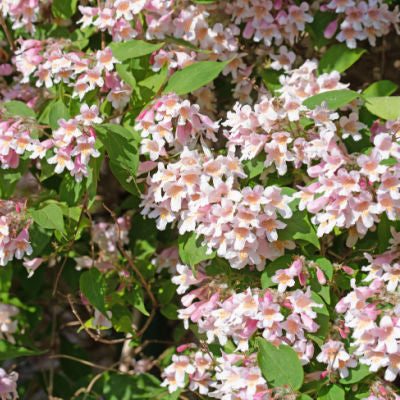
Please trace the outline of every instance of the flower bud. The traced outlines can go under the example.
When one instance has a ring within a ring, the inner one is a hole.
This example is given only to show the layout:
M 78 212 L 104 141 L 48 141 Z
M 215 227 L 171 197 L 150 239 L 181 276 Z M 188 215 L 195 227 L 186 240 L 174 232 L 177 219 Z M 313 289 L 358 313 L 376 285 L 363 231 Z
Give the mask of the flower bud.
M 337 30 L 338 25 L 338 21 L 337 19 L 328 24 L 328 25 L 324 32 L 324 37 L 328 39 L 332 38 Z
M 317 268 L 317 273 L 316 273 L 318 281 L 321 285 L 325 285 L 326 283 L 326 278 L 322 270 L 318 267 Z

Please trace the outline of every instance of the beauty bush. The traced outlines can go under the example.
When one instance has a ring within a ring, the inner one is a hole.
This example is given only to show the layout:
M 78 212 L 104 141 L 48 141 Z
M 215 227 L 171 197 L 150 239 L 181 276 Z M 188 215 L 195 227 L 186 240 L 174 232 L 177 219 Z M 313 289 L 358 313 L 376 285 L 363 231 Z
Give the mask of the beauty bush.
M 52 400 L 209 399 L 234 400 L 400 400 L 400 100 L 398 82 L 400 43 L 400 9 L 395 0 L 357 0 L 0 0 L 0 399 Z

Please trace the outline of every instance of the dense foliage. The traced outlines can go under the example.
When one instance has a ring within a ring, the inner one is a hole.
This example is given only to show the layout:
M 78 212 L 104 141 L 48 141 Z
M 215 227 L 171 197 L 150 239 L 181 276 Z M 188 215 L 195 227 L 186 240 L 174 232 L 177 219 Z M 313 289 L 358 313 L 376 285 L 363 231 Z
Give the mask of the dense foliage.
M 109 400 L 156 399 L 289 400 L 400 399 L 400 99 L 397 95 L 400 61 L 400 11 L 395 1 L 375 0 L 79 0 L 0 0 L 0 285 L 0 399 L 105 399 Z

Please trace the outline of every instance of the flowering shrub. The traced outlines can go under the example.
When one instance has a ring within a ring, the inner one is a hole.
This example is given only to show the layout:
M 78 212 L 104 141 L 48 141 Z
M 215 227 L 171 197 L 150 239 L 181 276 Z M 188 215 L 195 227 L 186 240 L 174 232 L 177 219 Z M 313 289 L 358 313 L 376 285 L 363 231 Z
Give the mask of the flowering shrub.
M 396 1 L 376 0 L 121 0 L 77 1 L 0 0 L 0 326 L 0 399 L 97 399 L 126 400 L 130 399 L 315 400 L 333 399 L 400 400 L 400 99 L 395 75 L 398 68 L 400 11 Z

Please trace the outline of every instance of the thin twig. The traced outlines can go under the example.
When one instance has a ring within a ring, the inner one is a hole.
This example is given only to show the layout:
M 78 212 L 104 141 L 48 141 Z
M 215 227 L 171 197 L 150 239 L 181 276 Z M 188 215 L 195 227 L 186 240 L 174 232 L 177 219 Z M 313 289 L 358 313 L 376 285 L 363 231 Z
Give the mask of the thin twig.
M 86 360 L 81 359 L 71 356 L 63 354 L 55 354 L 57 355 L 52 355 L 48 357 L 51 358 L 63 358 L 72 360 L 91 367 L 107 371 L 116 372 L 120 373 L 120 371 L 119 370 L 112 367 L 108 367 L 96 364 Z
M 62 264 L 57 274 L 52 294 L 53 298 L 56 293 L 59 280 L 61 276 L 63 270 L 69 257 L 68 256 L 68 255 L 74 244 L 78 233 L 80 224 L 82 220 L 85 210 L 86 209 L 89 195 L 88 191 L 86 191 L 82 208 L 78 221 L 77 226 L 72 239 L 71 243 L 68 248 L 67 250 L 67 254 L 64 259 Z
M 108 340 L 106 339 L 101 338 L 100 336 L 95 334 L 87 327 L 85 325 L 78 313 L 74 305 L 73 300 L 71 295 L 69 294 L 67 297 L 72 311 L 75 316 L 78 320 L 85 331 L 91 338 L 97 342 L 98 342 L 106 344 L 111 344 L 122 343 L 126 341 L 126 340 L 130 340 L 137 339 L 133 336 L 130 336 L 125 338 Z
M 9 31 L 3 16 L 0 12 L 0 23 L 4 31 L 8 42 L 11 48 L 12 52 L 15 52 L 16 48 L 15 44 L 12 39 L 11 35 Z

